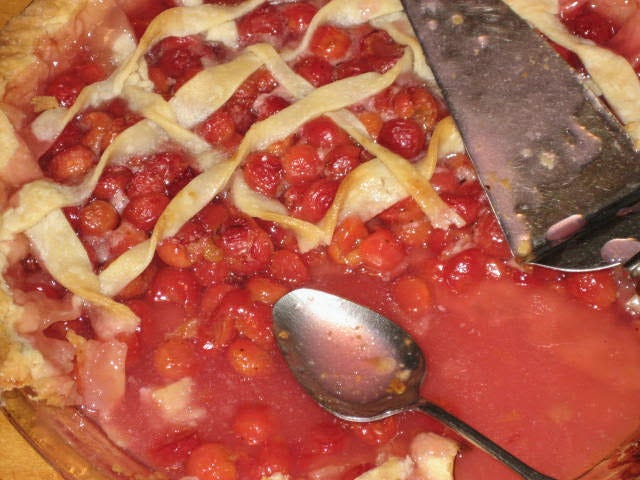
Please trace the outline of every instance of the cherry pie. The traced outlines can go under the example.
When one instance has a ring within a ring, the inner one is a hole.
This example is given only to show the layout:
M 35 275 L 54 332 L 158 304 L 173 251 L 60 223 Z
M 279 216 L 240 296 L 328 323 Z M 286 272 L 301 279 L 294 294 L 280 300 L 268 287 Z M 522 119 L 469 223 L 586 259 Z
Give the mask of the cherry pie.
M 232 479 L 512 479 L 515 475 L 426 416 L 409 414 L 360 425 L 335 419 L 309 399 L 290 375 L 274 343 L 270 308 L 283 293 L 300 286 L 311 286 L 343 295 L 382 312 L 408 329 L 429 357 L 430 371 L 423 392 L 535 467 L 559 478 L 574 478 L 633 435 L 640 417 L 640 326 L 635 285 L 618 269 L 578 275 L 515 264 L 400 4 L 397 0 L 224 1 L 178 0 L 37 0 L 0 33 L 0 258 L 1 264 L 0 389 L 22 389 L 35 399 L 57 406 L 76 405 L 100 425 L 115 444 L 169 478 Z M 507 0 L 512 9 L 539 29 L 603 96 L 640 148 L 640 4 L 636 1 Z

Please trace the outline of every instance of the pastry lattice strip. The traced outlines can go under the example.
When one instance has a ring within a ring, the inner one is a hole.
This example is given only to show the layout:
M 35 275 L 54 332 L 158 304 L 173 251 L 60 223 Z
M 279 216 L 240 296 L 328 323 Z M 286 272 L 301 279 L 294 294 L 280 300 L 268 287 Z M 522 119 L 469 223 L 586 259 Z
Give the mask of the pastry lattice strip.
M 161 14 L 150 26 L 132 55 L 106 80 L 86 88 L 71 109 L 47 112 L 33 127 L 52 137 L 83 110 L 118 96 L 127 100 L 131 109 L 146 118 L 121 134 L 104 153 L 94 171 L 78 186 L 63 186 L 41 179 L 22 188 L 18 206 L 4 214 L 3 235 L 7 237 L 25 231 L 52 275 L 76 295 L 122 316 L 124 311 L 110 298 L 143 271 L 151 261 L 158 242 L 172 235 L 231 181 L 231 189 L 236 205 L 247 214 L 280 223 L 295 231 L 302 251 L 329 242 L 335 225 L 347 214 L 356 213 L 372 216 L 408 194 L 414 198 L 436 226 L 445 228 L 450 224 L 460 225 L 461 221 L 437 196 L 428 183 L 437 156 L 437 141 L 423 162 L 413 165 L 375 143 L 355 116 L 342 108 L 359 99 L 353 99 L 346 104 L 323 102 L 328 108 L 313 109 L 308 119 L 325 113 L 375 157 L 352 172 L 343 182 L 327 215 L 316 225 L 291 217 L 280 203 L 250 190 L 240 175 L 234 175 L 247 153 L 295 132 L 304 117 L 290 115 L 291 111 L 301 108 L 296 104 L 251 128 L 232 159 L 214 150 L 190 129 L 223 105 L 250 74 L 265 65 L 291 97 L 305 105 L 305 100 L 318 95 L 313 87 L 289 68 L 286 63 L 305 50 L 316 28 L 325 22 L 347 26 L 367 21 L 385 30 L 398 42 L 407 46 L 404 57 L 386 74 L 367 74 L 333 83 L 319 90 L 331 97 L 344 85 L 374 78 L 379 85 L 387 85 L 410 66 L 419 77 L 430 79 L 430 72 L 414 38 L 396 24 L 405 21 L 398 1 L 334 0 L 319 10 L 297 48 L 277 54 L 269 45 L 252 45 L 230 62 L 205 69 L 188 82 L 168 102 L 151 90 L 144 54 L 166 36 L 200 34 L 211 40 L 235 47 L 238 37 L 235 20 L 264 2 L 253 0 L 235 7 L 205 6 L 174 8 Z M 196 164 L 204 171 L 173 199 L 148 240 L 125 253 L 97 276 L 84 250 L 63 260 L 49 254 L 62 241 L 72 245 L 75 233 L 64 219 L 59 209 L 88 198 L 107 164 L 129 155 L 160 147 L 171 140 L 196 156 Z M 364 197 L 358 194 L 358 185 L 364 180 L 385 191 L 386 197 L 376 212 L 357 205 Z M 285 129 L 272 128 L 282 117 L 290 121 Z M 383 88 L 364 88 L 367 97 Z M 448 122 L 449 137 L 456 138 L 455 128 Z M 208 85 L 223 86 L 215 91 L 203 89 Z M 122 327 L 128 330 L 132 323 L 129 319 Z M 55 122 L 58 129 L 45 128 Z M 145 139 L 146 145 L 139 145 L 139 138 Z M 192 105 L 200 106 L 194 113 Z
M 113 333 L 136 327 L 122 307 L 110 298 L 143 271 L 152 260 L 158 242 L 172 235 L 225 187 L 248 153 L 289 135 L 307 120 L 332 111 L 335 121 L 349 132 L 366 149 L 377 156 L 398 181 L 416 190 L 415 177 L 422 178 L 420 189 L 429 193 L 430 198 L 422 202 L 428 211 L 433 203 L 444 212 L 452 212 L 432 190 L 427 180 L 405 160 L 377 145 L 368 135 L 356 117 L 341 109 L 378 92 L 392 84 L 401 73 L 412 68 L 414 53 L 410 48 L 393 68 L 385 74 L 369 73 L 345 79 L 316 89 L 290 69 L 273 48 L 267 45 L 253 45 L 231 62 L 206 69 L 187 82 L 169 102 L 153 92 L 147 78 L 143 52 L 168 33 L 157 34 L 153 22 L 132 57 L 108 79 L 85 89 L 74 106 L 65 112 L 63 121 L 57 124 L 63 127 L 85 108 L 110 98 L 109 89 L 123 85 L 116 93 L 128 101 L 130 108 L 146 118 L 121 133 L 105 151 L 91 175 L 79 186 L 61 186 L 45 180 L 36 181 L 21 191 L 22 200 L 35 200 L 38 208 L 30 201 L 32 215 L 14 215 L 16 231 L 24 229 L 52 275 L 72 292 L 93 304 L 107 309 L 119 318 L 125 319 Z M 196 155 L 198 164 L 207 168 L 175 196 L 159 220 L 150 238 L 124 253 L 97 276 L 84 249 L 72 248 L 75 253 L 63 256 L 49 255 L 61 241 L 70 246 L 80 243 L 59 208 L 75 204 L 89 196 L 107 164 L 137 151 L 137 138 L 145 138 L 153 148 L 172 140 Z M 174 105 L 190 103 L 185 100 L 213 77 L 224 80 L 221 92 L 207 92 L 207 109 L 200 111 L 199 121 L 220 108 L 247 77 L 263 65 L 267 67 L 285 90 L 298 101 L 288 108 L 252 126 L 231 159 L 224 159 L 187 128 L 197 123 L 193 118 L 179 118 Z M 348 196 L 347 186 L 357 183 L 346 179 L 330 211 L 319 225 L 292 218 L 282 208 L 274 210 L 264 197 L 252 202 L 259 194 L 237 195 L 242 188 L 240 176 L 235 176 L 234 186 L 239 206 L 246 213 L 280 222 L 296 231 L 303 250 L 328 242 Z M 317 19 L 328 18 L 344 1 L 334 0 L 318 12 Z M 451 214 L 444 222 L 461 223 L 456 214 Z M 380 11 L 386 16 L 396 2 L 382 2 L 389 8 Z M 186 9 L 175 9 L 169 13 L 178 18 Z M 403 197 L 395 193 L 386 207 Z M 228 71 L 241 72 L 239 76 L 230 76 Z M 237 17 L 247 12 L 237 8 Z M 389 176 L 384 168 L 378 174 Z M 363 92 L 355 99 L 353 92 Z M 12 220 L 10 211 L 5 218 Z

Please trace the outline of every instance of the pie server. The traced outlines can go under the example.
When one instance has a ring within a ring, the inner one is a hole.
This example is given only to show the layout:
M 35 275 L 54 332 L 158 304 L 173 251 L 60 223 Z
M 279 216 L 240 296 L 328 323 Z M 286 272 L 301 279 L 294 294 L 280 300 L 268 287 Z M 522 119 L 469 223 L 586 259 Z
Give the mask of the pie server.
M 582 84 L 578 76 L 542 37 L 500 0 L 402 0 L 404 6 L 446 101 L 462 135 L 466 147 L 514 254 L 519 260 L 565 270 L 591 270 L 622 263 L 634 274 L 640 274 L 640 217 L 633 206 L 640 202 L 640 157 L 622 126 L 594 94 Z

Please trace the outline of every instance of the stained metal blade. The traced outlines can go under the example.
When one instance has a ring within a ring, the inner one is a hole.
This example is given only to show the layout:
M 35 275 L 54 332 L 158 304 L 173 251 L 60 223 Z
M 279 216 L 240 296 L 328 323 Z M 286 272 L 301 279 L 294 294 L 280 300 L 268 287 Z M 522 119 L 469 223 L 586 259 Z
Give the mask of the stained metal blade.
M 607 226 L 613 219 L 625 236 L 640 234 L 640 220 L 634 212 L 620 221 L 620 210 L 640 202 L 640 157 L 621 125 L 545 40 L 500 0 L 402 0 L 452 114 L 461 132 L 466 147 L 514 253 L 520 260 L 571 269 L 597 268 L 612 261 L 619 262 L 626 258 L 603 259 L 601 255 L 602 242 L 610 238 Z M 598 239 L 590 234 L 598 229 Z

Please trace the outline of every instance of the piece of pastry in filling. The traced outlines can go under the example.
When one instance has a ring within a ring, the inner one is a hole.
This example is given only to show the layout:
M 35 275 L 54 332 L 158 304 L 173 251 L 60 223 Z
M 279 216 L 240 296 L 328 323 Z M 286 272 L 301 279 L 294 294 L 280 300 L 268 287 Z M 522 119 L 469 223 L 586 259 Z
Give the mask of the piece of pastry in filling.
M 0 315 L 0 389 L 23 389 L 32 399 L 58 406 L 77 406 L 133 457 L 170 478 L 232 479 L 513 479 L 514 474 L 431 419 L 413 412 L 362 425 L 338 420 L 317 406 L 295 382 L 274 344 L 270 310 L 277 299 L 294 288 L 309 286 L 339 294 L 379 311 L 407 329 L 426 353 L 430 369 L 422 392 L 536 468 L 557 478 L 574 478 L 622 444 L 638 428 L 640 414 L 640 340 L 633 284 L 620 269 L 573 275 L 515 263 L 400 4 L 397 0 L 223 1 L 171 0 L 37 0 L 0 33 Z M 507 0 L 508 5 L 543 33 L 605 99 L 640 148 L 640 6 L 637 1 L 568 2 L 552 0 Z

